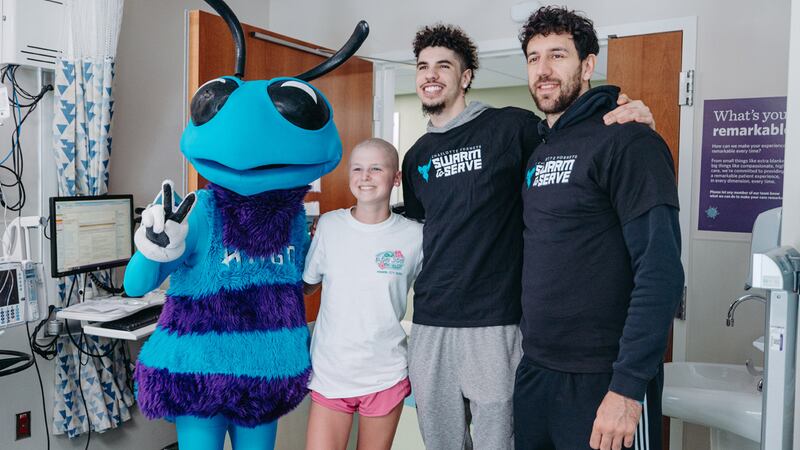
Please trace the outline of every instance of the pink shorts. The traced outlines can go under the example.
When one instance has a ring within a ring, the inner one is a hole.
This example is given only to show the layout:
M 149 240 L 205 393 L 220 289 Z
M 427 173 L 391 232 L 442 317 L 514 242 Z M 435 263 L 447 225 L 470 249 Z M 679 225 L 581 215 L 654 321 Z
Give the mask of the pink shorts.
M 407 377 L 402 380 L 393 386 L 381 391 L 356 397 L 330 399 L 322 395 L 315 391 L 311 391 L 311 397 L 314 402 L 322 406 L 332 410 L 350 414 L 357 412 L 362 416 L 371 417 L 380 417 L 388 414 L 410 394 L 411 386 Z

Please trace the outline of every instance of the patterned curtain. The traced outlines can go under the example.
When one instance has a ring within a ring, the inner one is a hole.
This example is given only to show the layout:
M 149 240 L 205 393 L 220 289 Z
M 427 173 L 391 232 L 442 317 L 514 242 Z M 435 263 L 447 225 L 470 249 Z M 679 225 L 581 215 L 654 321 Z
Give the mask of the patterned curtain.
M 130 409 L 134 402 L 134 397 L 131 387 L 132 378 L 130 375 L 133 368 L 129 360 L 125 341 L 118 341 L 116 345 L 110 339 L 86 335 L 83 343 L 79 343 L 82 350 L 99 356 L 93 357 L 81 353 L 68 337 L 61 337 L 57 343 L 57 350 L 55 382 L 53 434 L 67 434 L 71 439 L 89 431 L 90 423 L 94 432 L 101 432 L 115 428 L 131 417 Z
M 56 70 L 56 84 L 57 88 L 54 126 L 55 130 L 55 157 L 59 176 L 59 195 L 99 195 L 107 193 L 109 176 L 108 171 L 112 140 L 111 135 L 111 119 L 113 115 L 113 101 L 111 84 L 114 74 L 114 59 L 109 57 L 101 61 L 90 58 L 79 60 L 58 59 Z
M 122 16 L 123 0 L 67 0 L 65 4 L 66 48 L 55 69 L 55 108 L 53 150 L 58 173 L 59 194 L 72 196 L 105 194 L 108 190 L 113 105 L 112 86 L 116 48 Z M 79 344 L 81 350 L 90 354 L 103 356 L 93 357 L 82 354 L 69 337 L 64 336 L 57 343 L 58 356 L 55 377 L 54 420 L 54 434 L 66 434 L 73 438 L 91 429 L 100 432 L 117 427 L 122 422 L 131 418 L 129 410 L 134 400 L 129 384 L 130 363 L 125 356 L 125 344 L 94 336 L 86 336 Z M 62 304 L 74 302 L 76 298 L 66 299 L 66 280 L 62 279 L 58 285 Z

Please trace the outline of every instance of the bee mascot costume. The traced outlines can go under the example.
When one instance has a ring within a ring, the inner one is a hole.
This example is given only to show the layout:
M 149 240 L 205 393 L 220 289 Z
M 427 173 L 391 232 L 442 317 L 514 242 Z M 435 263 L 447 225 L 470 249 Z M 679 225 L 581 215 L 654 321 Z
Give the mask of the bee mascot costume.
M 165 181 L 155 202 L 142 213 L 142 225 L 134 235 L 138 251 L 128 265 L 124 282 L 128 295 L 141 295 L 155 288 L 171 275 L 167 298 L 156 329 L 140 352 L 135 372 L 140 409 L 148 418 L 165 418 L 176 423 L 180 450 L 222 450 L 226 431 L 230 433 L 234 450 L 273 450 L 278 418 L 295 408 L 305 397 L 310 374 L 309 339 L 305 316 L 301 277 L 309 239 L 303 202 L 309 183 L 334 169 L 342 157 L 342 146 L 327 99 L 308 82 L 340 66 L 358 49 L 369 31 L 363 20 L 343 48 L 319 66 L 293 78 L 244 81 L 245 49 L 243 29 L 230 8 L 221 0 L 206 0 L 224 19 L 233 33 L 236 46 L 236 74 L 212 80 L 200 87 L 191 101 L 191 118 L 181 138 L 181 151 L 200 174 L 212 183 L 207 188 L 187 195 L 179 202 L 171 182 Z

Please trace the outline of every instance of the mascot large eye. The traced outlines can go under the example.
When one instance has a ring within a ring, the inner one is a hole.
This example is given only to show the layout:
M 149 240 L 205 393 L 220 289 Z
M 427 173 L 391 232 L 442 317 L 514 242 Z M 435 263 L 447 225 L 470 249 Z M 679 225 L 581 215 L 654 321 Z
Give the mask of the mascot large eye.
M 270 97 L 278 112 L 292 124 L 307 130 L 317 130 L 323 127 L 329 120 L 330 112 L 326 102 L 315 90 L 308 85 L 299 81 L 291 80 L 272 84 L 267 89 Z
M 219 78 L 206 83 L 199 88 L 192 99 L 190 107 L 191 113 L 191 119 L 195 126 L 199 126 L 211 120 L 223 106 L 233 91 L 239 87 L 235 81 L 223 78 Z

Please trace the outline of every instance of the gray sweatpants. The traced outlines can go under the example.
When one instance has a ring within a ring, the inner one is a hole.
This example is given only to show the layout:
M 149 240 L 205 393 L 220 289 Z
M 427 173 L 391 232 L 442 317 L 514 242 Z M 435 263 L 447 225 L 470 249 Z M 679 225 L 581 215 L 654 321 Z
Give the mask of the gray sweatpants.
M 425 446 L 429 450 L 512 450 L 514 446 L 513 433 L 513 399 L 514 373 L 522 355 L 521 334 L 517 325 L 470 328 L 457 328 L 435 327 L 414 324 L 409 339 L 409 376 L 416 402 L 419 424 Z M 470 421 L 472 425 L 472 437 L 470 433 Z

